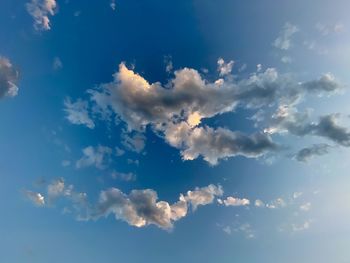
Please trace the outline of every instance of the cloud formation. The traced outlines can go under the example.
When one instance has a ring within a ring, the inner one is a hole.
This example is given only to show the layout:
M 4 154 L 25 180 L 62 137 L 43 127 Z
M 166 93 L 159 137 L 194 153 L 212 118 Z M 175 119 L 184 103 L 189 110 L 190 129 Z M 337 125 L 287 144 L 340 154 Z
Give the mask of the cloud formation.
M 17 95 L 18 93 L 18 89 L 17 84 L 19 76 L 19 73 L 14 67 L 11 63 L 9 59 L 0 56 L 0 99 L 4 97 L 13 97 Z
M 99 169 L 104 169 L 108 166 L 107 165 L 111 160 L 111 156 L 113 152 L 114 151 L 110 148 L 105 146 L 98 145 L 97 147 L 89 146 L 85 148 L 82 150 L 83 154 L 83 155 L 76 163 L 76 168 L 83 168 L 87 167 L 94 166 Z
M 83 100 L 79 99 L 75 102 L 72 102 L 70 98 L 66 98 L 64 102 L 64 106 L 65 106 L 64 110 L 67 115 L 66 116 L 67 120 L 74 124 L 80 125 L 84 125 L 90 129 L 94 129 L 95 125 L 92 119 L 90 118 L 88 108 L 88 102 Z
M 250 158 L 258 158 L 269 152 L 279 150 L 278 145 L 272 141 L 270 135 L 283 130 L 293 133 L 293 129 L 289 129 L 291 119 L 281 117 L 279 110 L 294 109 L 299 102 L 307 95 L 314 95 L 333 94 L 339 91 L 342 87 L 332 74 L 328 73 L 315 80 L 303 82 L 297 81 L 291 74 L 280 74 L 275 68 L 270 68 L 253 73 L 249 77 L 240 79 L 226 77 L 212 82 L 203 78 L 196 69 L 184 68 L 174 72 L 174 76 L 164 87 L 160 82 L 151 83 L 121 62 L 118 72 L 113 75 L 114 79 L 111 83 L 101 84 L 98 88 L 87 90 L 93 105 L 94 112 L 99 114 L 103 120 L 111 120 L 113 117 L 124 122 L 127 127 L 126 133 L 131 133 L 124 136 L 124 143 L 139 153 L 144 145 L 140 136 L 133 137 L 129 134 L 135 133 L 142 134 L 148 126 L 159 136 L 172 146 L 180 150 L 181 155 L 184 160 L 193 160 L 201 157 L 212 165 L 218 164 L 218 160 L 240 155 Z M 234 112 L 238 107 L 256 112 L 252 118 L 257 129 L 262 122 L 266 129 L 250 134 L 219 127 L 215 128 L 204 125 L 203 121 L 228 112 Z M 93 124 L 92 120 L 88 118 L 87 106 L 80 106 L 84 111 L 83 117 L 71 118 L 73 123 Z M 231 69 L 227 71 L 233 64 L 227 63 L 219 59 L 219 72 L 223 69 L 225 75 L 230 73 Z M 326 137 L 326 131 L 320 127 L 325 124 L 324 118 L 318 129 L 314 128 L 311 134 Z M 310 116 L 299 116 L 294 125 L 300 125 L 299 121 L 307 122 Z M 275 113 L 271 119 L 271 109 L 277 109 Z
M 57 4 L 55 0 L 30 0 L 32 1 L 26 4 L 26 8 L 28 12 L 32 17 L 34 20 L 34 28 L 39 31 L 44 30 L 50 30 L 51 28 L 49 16 L 54 16 L 56 12 L 57 8 Z
M 250 200 L 249 200 L 245 198 L 238 198 L 230 196 L 223 200 L 219 199 L 218 198 L 218 202 L 226 206 L 246 206 L 250 205 Z
M 73 185 L 66 185 L 63 179 L 57 179 L 47 186 L 47 197 L 51 200 L 51 204 L 58 198 L 64 198 L 71 202 L 73 210 L 77 213 L 78 220 L 95 220 L 112 215 L 118 220 L 122 220 L 132 226 L 139 227 L 144 227 L 150 225 L 155 225 L 160 228 L 169 230 L 173 228 L 174 222 L 186 216 L 190 206 L 194 212 L 198 208 L 196 207 L 212 204 L 216 198 L 222 195 L 223 191 L 221 186 L 210 185 L 187 192 L 186 195 L 181 194 L 176 202 L 172 204 L 165 201 L 159 201 L 156 191 L 151 189 L 133 190 L 128 194 L 124 193 L 119 188 L 110 188 L 100 192 L 97 203 L 91 205 L 87 201 L 87 194 L 83 193 L 75 192 Z M 45 204 L 43 194 L 26 191 L 26 196 L 37 205 L 44 206 Z M 71 209 L 66 207 L 65 212 Z
M 331 146 L 327 144 L 315 144 L 309 147 L 306 147 L 302 149 L 295 155 L 295 159 L 301 162 L 307 162 L 312 158 L 315 156 L 319 156 L 324 155 L 328 153 Z
M 287 50 L 291 48 L 291 40 L 294 34 L 296 34 L 299 30 L 297 26 L 287 22 L 284 26 L 279 35 L 275 40 L 273 43 L 274 46 L 282 50 Z

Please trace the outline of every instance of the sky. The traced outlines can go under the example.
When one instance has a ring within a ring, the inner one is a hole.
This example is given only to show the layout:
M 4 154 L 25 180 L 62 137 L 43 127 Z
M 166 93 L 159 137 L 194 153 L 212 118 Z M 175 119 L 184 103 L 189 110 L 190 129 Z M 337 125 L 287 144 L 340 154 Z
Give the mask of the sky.
M 350 31 L 349 2 L 345 0 L 276 1 L 272 0 L 183 0 L 171 1 L 103 0 L 99 1 L 65 0 L 1 0 L 0 7 L 0 207 L 0 262 L 17 263 L 171 262 L 326 263 L 350 263 L 350 197 L 348 172 L 350 168 L 350 117 L 349 105 Z

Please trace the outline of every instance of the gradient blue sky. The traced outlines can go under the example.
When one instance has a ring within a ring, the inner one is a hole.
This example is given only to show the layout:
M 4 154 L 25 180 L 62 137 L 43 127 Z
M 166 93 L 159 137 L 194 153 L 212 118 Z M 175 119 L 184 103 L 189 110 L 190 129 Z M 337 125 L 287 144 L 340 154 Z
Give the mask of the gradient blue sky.
M 17 263 L 165 262 L 330 263 L 350 263 L 350 226 L 349 157 L 350 138 L 349 103 L 350 33 L 349 2 L 345 0 L 276 1 L 272 0 L 191 0 L 163 1 L 108 0 L 98 1 L 66 0 L 1 0 L 0 7 L 0 203 L 0 262 Z

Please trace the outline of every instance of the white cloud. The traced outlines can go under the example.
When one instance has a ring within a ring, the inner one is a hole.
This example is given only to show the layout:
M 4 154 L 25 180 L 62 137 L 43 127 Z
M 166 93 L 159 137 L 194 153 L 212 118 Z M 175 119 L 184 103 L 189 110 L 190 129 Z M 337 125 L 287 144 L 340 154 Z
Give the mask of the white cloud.
M 113 11 L 117 10 L 116 9 L 116 4 L 115 0 L 111 0 L 110 2 L 110 6 Z
M 326 36 L 332 33 L 341 33 L 345 31 L 345 26 L 343 23 L 339 22 L 334 24 L 329 24 L 317 23 L 316 25 L 316 29 L 324 36 Z
M 44 196 L 40 193 L 29 191 L 28 190 L 24 192 L 27 198 L 31 201 L 37 206 L 44 206 L 45 204 L 45 200 Z
M 243 198 L 243 199 L 230 196 L 223 200 L 219 199 L 218 201 L 226 206 L 248 206 L 250 204 L 250 200 Z
M 306 203 L 301 205 L 300 208 L 301 211 L 309 211 L 311 208 L 311 203 L 309 202 Z
M 221 58 L 219 58 L 217 62 L 218 67 L 217 71 L 218 70 L 220 76 L 225 76 L 231 73 L 232 69 L 234 65 L 234 61 L 232 60 L 227 63 Z
M 50 30 L 51 28 L 49 16 L 51 16 L 55 15 L 57 8 L 57 4 L 55 0 L 31 0 L 31 2 L 27 3 L 26 6 L 28 13 L 33 17 L 34 21 L 34 28 L 37 30 Z
M 94 129 L 95 125 L 92 119 L 90 118 L 88 108 L 88 102 L 79 99 L 75 102 L 71 102 L 71 98 L 67 98 L 64 102 L 64 107 L 65 105 L 64 111 L 65 111 L 67 115 L 66 117 L 72 124 L 83 125 L 91 129 Z
M 256 201 L 255 199 L 254 205 L 257 207 L 265 207 L 265 204 L 262 200 L 258 199 Z
M 145 142 L 146 138 L 143 134 L 139 133 L 136 133 L 131 135 L 124 133 L 122 136 L 122 143 L 127 149 L 135 152 L 140 153 L 142 152 L 145 146 Z
M 90 146 L 87 147 L 82 150 L 83 154 L 83 155 L 76 163 L 76 168 L 82 168 L 87 167 L 94 166 L 99 169 L 104 169 L 106 168 L 108 163 L 111 161 L 112 149 L 108 147 L 100 145 L 96 147 Z
M 287 204 L 286 203 L 283 198 L 278 198 L 266 204 L 266 207 L 270 209 L 276 209 L 286 207 Z
M 196 188 L 196 189 L 192 191 L 188 191 L 185 197 L 184 196 L 185 200 L 191 204 L 194 211 L 199 206 L 210 204 L 214 201 L 215 197 L 222 196 L 223 194 L 223 190 L 221 186 L 217 186 L 210 184 L 212 185 L 206 186 L 208 187 Z
M 298 27 L 292 24 L 287 22 L 284 26 L 278 37 L 277 37 L 273 43 L 274 46 L 282 50 L 287 50 L 291 48 L 292 44 L 291 45 L 291 40 L 294 34 L 295 34 L 299 31 Z
M 18 89 L 17 84 L 19 76 L 19 73 L 14 67 L 11 63 L 9 59 L 0 56 L 0 99 L 4 97 L 13 97 L 17 95 L 18 93 Z
M 217 164 L 218 160 L 239 155 L 251 158 L 257 158 L 271 151 L 275 151 L 279 148 L 270 138 L 269 133 L 273 134 L 276 120 L 271 119 L 271 109 L 281 107 L 281 105 L 296 106 L 306 94 L 318 95 L 334 93 L 342 87 L 331 74 L 325 74 L 320 79 L 301 83 L 289 74 L 279 74 L 276 69 L 271 68 L 251 74 L 248 78 L 243 78 L 237 81 L 233 78 L 220 79 L 220 83 L 203 79 L 199 72 L 193 69 L 185 68 L 175 71 L 174 76 L 164 88 L 159 82 L 151 83 L 121 62 L 119 71 L 114 74 L 114 80 L 88 92 L 95 108 L 104 115 L 112 116 L 113 114 L 127 124 L 127 133 L 136 132 L 143 133 L 148 126 L 159 136 L 165 139 L 168 144 L 180 150 L 183 160 L 192 160 L 201 157 L 213 165 Z M 266 114 L 266 118 L 261 118 L 265 125 L 272 124 L 265 131 L 249 135 L 243 133 L 222 128 L 211 128 L 202 123 L 204 119 L 208 119 L 223 113 L 235 111 L 239 106 L 245 109 L 258 110 Z

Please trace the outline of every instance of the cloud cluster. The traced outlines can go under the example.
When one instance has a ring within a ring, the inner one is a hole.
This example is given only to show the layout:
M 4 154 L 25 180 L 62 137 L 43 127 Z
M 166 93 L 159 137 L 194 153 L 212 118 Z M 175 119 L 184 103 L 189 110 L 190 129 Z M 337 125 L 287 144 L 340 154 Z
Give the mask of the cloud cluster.
M 246 206 L 250 205 L 250 200 L 245 198 L 239 198 L 230 196 L 223 200 L 219 199 L 218 198 L 218 202 L 226 206 Z
M 34 20 L 34 28 L 37 30 L 50 30 L 51 28 L 49 16 L 51 16 L 55 15 L 57 8 L 57 4 L 55 0 L 30 0 L 32 1 L 26 4 L 26 8 L 28 12 L 32 17 Z
M 106 217 L 113 214 L 117 220 L 122 220 L 132 226 L 139 227 L 144 227 L 152 224 L 164 229 L 172 229 L 174 222 L 186 216 L 190 206 L 194 212 L 198 206 L 202 206 L 210 204 L 214 202 L 215 198 L 221 196 L 223 193 L 221 186 L 210 185 L 187 192 L 186 195 L 180 194 L 179 198 L 175 203 L 171 204 L 165 201 L 159 201 L 157 193 L 153 189 L 133 190 L 127 195 L 117 188 L 110 188 L 100 192 L 97 204 L 89 204 L 87 201 L 87 194 L 75 192 L 72 185 L 66 185 L 63 179 L 59 179 L 54 181 L 47 186 L 47 198 L 52 201 L 60 197 L 65 198 L 73 203 L 73 208 L 78 214 L 77 218 L 80 220 L 96 220 L 102 217 Z M 43 195 L 39 193 L 35 193 L 30 191 L 26 191 L 26 196 L 37 205 L 44 206 L 45 204 Z M 66 207 L 66 211 L 71 210 Z
M 112 116 L 123 121 L 127 126 L 127 133 L 143 133 L 148 126 L 158 135 L 164 138 L 167 143 L 180 150 L 182 158 L 187 161 L 202 157 L 213 166 L 220 160 L 239 155 L 251 158 L 257 158 L 267 153 L 279 149 L 278 145 L 272 141 L 270 135 L 283 129 L 295 133 L 292 129 L 287 129 L 292 119 L 281 117 L 278 111 L 282 109 L 294 109 L 299 102 L 307 95 L 315 95 L 332 94 L 338 92 L 342 87 L 332 74 L 328 73 L 315 80 L 303 82 L 298 81 L 292 76 L 288 74 L 280 74 L 276 69 L 271 68 L 253 73 L 248 78 L 238 79 L 227 76 L 233 67 L 233 62 L 226 63 L 222 58 L 218 62 L 221 79 L 212 82 L 203 78 L 196 69 L 184 68 L 174 72 L 174 76 L 164 87 L 160 82 L 151 83 L 141 76 L 121 63 L 117 72 L 113 76 L 113 82 L 102 84 L 94 89 L 88 90 L 94 111 L 100 113 L 102 120 L 111 119 Z M 213 128 L 203 124 L 203 120 L 211 118 L 227 112 L 233 112 L 238 108 L 247 109 L 257 111 L 252 119 L 256 121 L 256 127 L 259 127 L 259 122 L 263 121 L 265 130 L 251 134 L 246 134 L 239 131 L 232 131 L 222 127 Z M 78 100 L 80 110 L 71 110 L 68 115 L 73 123 L 93 126 L 93 122 L 88 116 L 87 105 Z M 123 137 L 125 144 L 139 153 L 144 145 L 143 140 L 139 135 L 135 137 L 127 135 Z M 322 123 L 309 134 L 327 137 L 325 127 L 327 119 L 322 119 Z M 303 120 L 300 115 L 293 126 L 300 125 L 299 121 L 304 121 L 306 125 L 312 126 L 307 115 Z M 271 112 L 274 108 L 278 110 L 271 120 Z M 67 103 L 66 108 L 71 109 L 73 103 Z M 84 113 L 76 116 L 76 111 Z
M 14 67 L 9 60 L 9 59 L 0 56 L 0 99 L 4 97 L 13 97 L 17 95 L 18 91 L 17 83 L 19 77 L 19 73 Z

